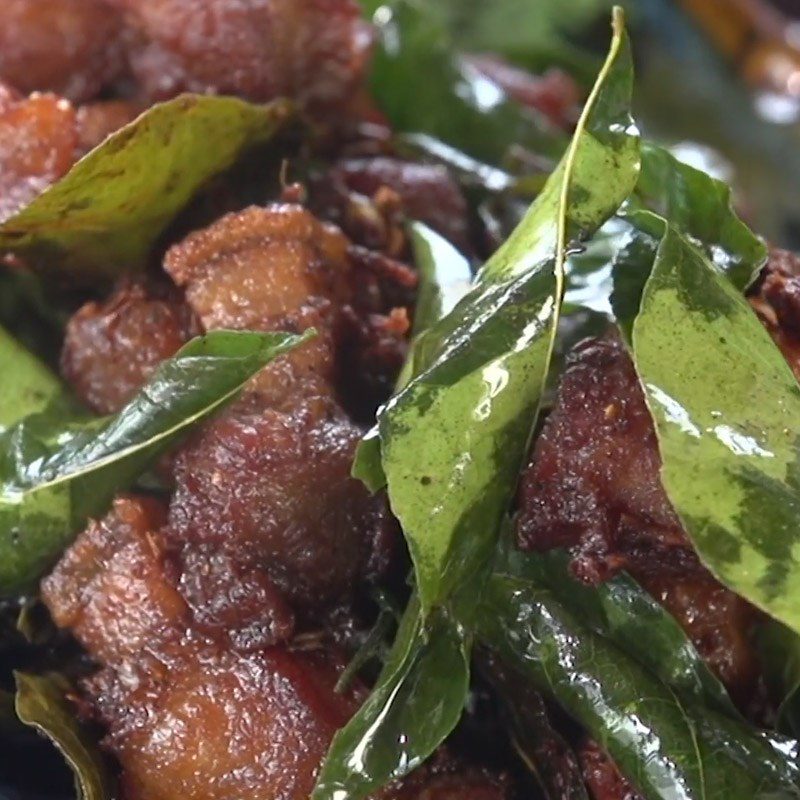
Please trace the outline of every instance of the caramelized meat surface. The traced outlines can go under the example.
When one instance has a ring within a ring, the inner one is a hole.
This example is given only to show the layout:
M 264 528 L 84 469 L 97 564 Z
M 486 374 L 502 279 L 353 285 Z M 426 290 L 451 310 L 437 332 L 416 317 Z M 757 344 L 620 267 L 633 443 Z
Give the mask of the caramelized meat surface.
M 120 15 L 102 0 L 3 0 L 0 10 L 0 78 L 24 93 L 36 91 L 51 91 L 76 102 L 88 101 L 118 76 L 124 63 L 121 39 L 122 25 Z
M 67 326 L 61 360 L 62 373 L 84 404 L 101 414 L 116 412 L 140 389 L 161 361 L 173 355 L 191 336 L 194 326 L 190 310 L 177 298 L 167 294 L 162 298 L 140 283 L 122 285 L 104 303 L 91 302 L 82 307 L 70 320 Z
M 91 523 L 67 551 L 52 573 L 41 584 L 42 597 L 58 627 L 68 628 L 94 658 L 104 663 L 122 664 L 148 648 L 156 648 L 186 624 L 188 615 L 186 605 L 168 578 L 163 543 L 159 531 L 166 517 L 166 509 L 154 500 L 130 496 L 120 496 L 104 520 Z
M 329 108 L 344 103 L 359 84 L 371 44 L 369 28 L 361 19 L 360 9 L 354 0 L 207 0 L 201 4 L 192 0 L 108 0 L 125 13 L 126 20 L 135 33 L 130 53 L 132 69 L 145 95 L 156 100 L 186 90 L 207 93 L 233 94 L 256 101 L 263 101 L 286 95 L 311 108 Z
M 561 382 L 557 402 L 535 444 L 520 484 L 517 532 L 521 547 L 535 549 L 568 548 L 573 556 L 572 569 L 579 580 L 601 582 L 624 568 L 671 611 L 711 667 L 741 702 L 748 701 L 759 673 L 750 636 L 756 613 L 745 601 L 719 584 L 698 560 L 660 482 L 660 457 L 654 428 L 631 360 L 621 341 L 614 336 L 584 341 L 573 350 Z
M 772 249 L 767 264 L 755 284 L 749 299 L 751 304 L 781 350 L 796 376 L 800 380 L 800 257 L 786 250 Z
M 28 98 L 22 98 L 11 88 L 0 83 L 0 221 L 7 219 L 67 171 L 73 162 L 77 143 L 75 112 L 69 101 L 52 94 L 35 94 Z

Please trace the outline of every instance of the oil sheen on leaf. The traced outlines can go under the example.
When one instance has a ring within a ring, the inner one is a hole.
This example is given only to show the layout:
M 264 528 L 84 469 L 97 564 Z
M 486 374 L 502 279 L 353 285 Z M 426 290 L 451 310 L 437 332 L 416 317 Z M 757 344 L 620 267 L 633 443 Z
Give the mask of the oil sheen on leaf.
M 228 168 L 245 148 L 269 139 L 286 119 L 290 109 L 280 101 L 262 107 L 229 97 L 185 95 L 154 106 L 117 132 L 79 161 L 67 174 L 0 227 L 0 249 L 22 254 L 29 265 L 85 281 L 114 278 L 124 271 L 143 266 L 152 245 L 166 226 L 208 179 Z
M 185 345 L 174 357 L 162 363 L 145 387 L 114 417 L 103 419 L 65 419 L 61 407 L 26 418 L 0 436 L 0 596 L 26 589 L 51 565 L 88 517 L 103 513 L 115 493 L 129 486 L 148 466 L 193 425 L 219 409 L 259 369 L 300 342 L 304 337 L 279 333 L 265 334 L 216 330 Z
M 643 297 L 640 312 L 633 325 L 633 355 L 656 425 L 663 462 L 662 475 L 665 488 L 703 562 L 723 583 L 795 631 L 800 631 L 800 472 L 796 423 L 800 416 L 800 387 L 782 356 L 740 292 L 706 258 L 700 250 L 667 225 Z
M 493 547 L 500 520 L 507 507 L 546 379 L 561 297 L 563 260 L 569 242 L 590 235 L 622 202 L 634 187 L 638 170 L 638 137 L 629 113 L 632 76 L 628 42 L 619 16 L 611 52 L 590 98 L 568 152 L 519 227 L 480 272 L 472 291 L 440 322 L 417 340 L 423 356 L 414 365 L 423 371 L 386 405 L 379 418 L 379 437 L 391 506 L 400 520 L 411 549 L 423 613 L 427 614 L 479 567 Z
M 765 734 L 737 721 L 681 700 L 678 695 L 609 641 L 586 628 L 546 590 L 533 587 L 530 582 L 496 574 L 490 581 L 486 602 L 482 605 L 478 637 L 502 659 L 541 691 L 552 697 L 605 749 L 646 800 L 707 800 L 724 797 L 728 800 L 750 800 L 800 797 L 796 742 Z

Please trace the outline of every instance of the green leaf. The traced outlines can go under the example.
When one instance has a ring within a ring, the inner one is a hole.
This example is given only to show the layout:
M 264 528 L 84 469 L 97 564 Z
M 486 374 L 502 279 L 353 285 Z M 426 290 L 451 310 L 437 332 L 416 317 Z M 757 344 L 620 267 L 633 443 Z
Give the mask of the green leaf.
M 663 460 L 662 479 L 666 490 L 704 564 L 723 583 L 795 631 L 800 631 L 800 476 L 796 422 L 800 417 L 800 387 L 782 356 L 740 292 L 708 260 L 700 250 L 667 225 L 642 297 L 641 310 L 633 325 L 633 357 L 655 421 Z
M 725 272 L 741 292 L 745 290 L 767 258 L 767 247 L 737 216 L 732 206 L 731 191 L 728 185 L 678 160 L 668 150 L 646 142 L 642 145 L 642 170 L 635 192 L 646 207 L 668 221 L 679 231 L 692 239 L 702 247 L 718 268 Z
M 460 47 L 472 51 L 497 53 L 534 70 L 560 63 L 575 68 L 591 82 L 591 73 L 597 66 L 595 59 L 572 43 L 570 37 L 585 30 L 612 8 L 611 0 L 573 0 L 567 5 L 557 0 L 502 0 L 498 2 L 485 2 L 481 0 L 439 0 L 439 5 L 447 20 L 449 30 Z
M 676 694 L 609 641 L 586 628 L 546 590 L 533 587 L 529 582 L 498 574 L 491 579 L 480 614 L 477 636 L 511 667 L 517 670 L 538 690 L 555 699 L 604 748 L 647 800 L 708 800 L 712 798 L 740 799 L 800 797 L 796 742 L 764 734 L 737 721 L 680 700 Z
M 632 75 L 629 47 L 619 11 L 611 50 L 566 155 L 519 227 L 480 272 L 474 287 L 446 318 L 417 339 L 414 367 L 423 371 L 382 409 L 378 422 L 381 453 L 391 506 L 401 523 L 411 551 L 423 614 L 442 602 L 480 568 L 493 549 L 499 524 L 508 504 L 536 414 L 548 370 L 561 297 L 563 261 L 569 243 L 591 234 L 622 202 L 634 187 L 638 169 L 638 136 L 629 114 Z
M 395 130 L 420 132 L 428 134 L 492 164 L 499 165 L 512 145 L 527 147 L 537 154 L 558 158 L 567 143 L 562 133 L 507 98 L 500 88 L 481 76 L 457 57 L 435 5 L 421 0 L 392 0 L 376 9 L 373 19 L 377 31 L 378 41 L 372 67 L 372 94 Z
M 423 624 L 418 602 L 414 598 L 407 607 L 392 649 L 370 697 L 347 725 L 336 734 L 322 768 L 311 800 L 359 800 L 391 781 L 416 769 L 454 728 L 462 714 L 469 686 L 469 644 L 464 632 L 449 616 L 438 612 L 427 624 Z
M 49 403 L 62 394 L 63 388 L 58 378 L 30 352 L 16 341 L 9 333 L 0 327 L 0 359 L 6 379 L 0 385 L 0 433 L 26 416 L 43 410 Z
M 88 517 L 103 513 L 115 493 L 131 485 L 138 475 L 192 426 L 221 408 L 258 369 L 307 338 L 281 333 L 266 334 L 229 331 L 215 331 L 189 342 L 172 358 L 162 363 L 151 379 L 133 400 L 114 417 L 103 419 L 65 419 L 59 407 L 25 419 L 0 436 L 0 594 L 11 594 L 29 586 L 51 565 Z
M 583 625 L 600 634 L 635 659 L 681 697 L 738 718 L 739 714 L 723 686 L 710 670 L 675 619 L 627 574 L 623 573 L 595 587 L 586 585 L 573 578 L 568 570 L 569 558 L 567 553 L 555 550 L 545 553 L 525 553 L 509 547 L 505 562 L 497 572 L 529 581 L 532 585 L 550 591 L 555 599 L 579 619 Z
M 81 727 L 76 718 L 76 714 L 68 699 L 70 686 L 64 677 L 56 673 L 37 675 L 16 672 L 15 676 L 17 688 L 15 704 L 17 714 L 22 722 L 35 728 L 55 745 L 73 771 L 78 800 L 111 800 L 116 796 L 115 783 L 95 742 Z
M 289 109 L 282 100 L 262 107 L 228 97 L 185 95 L 155 106 L 118 131 L 74 165 L 69 172 L 18 213 L 0 225 L 0 250 L 23 254 L 28 264 L 44 272 L 57 272 L 86 282 L 117 277 L 122 271 L 143 267 L 154 241 L 206 180 L 230 167 L 245 148 L 268 140 L 288 117 Z

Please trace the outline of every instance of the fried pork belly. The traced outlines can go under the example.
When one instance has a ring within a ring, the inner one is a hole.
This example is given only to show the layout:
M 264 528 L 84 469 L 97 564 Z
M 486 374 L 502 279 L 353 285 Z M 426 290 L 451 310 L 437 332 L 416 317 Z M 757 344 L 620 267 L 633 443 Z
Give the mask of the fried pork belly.
M 0 83 L 0 222 L 11 216 L 67 171 L 73 162 L 77 143 L 77 135 L 74 109 L 68 101 L 53 94 L 34 94 L 25 99 L 9 87 Z
M 96 96 L 100 90 L 114 81 L 123 69 L 124 61 L 121 39 L 122 25 L 121 15 L 102 0 L 4 0 L 0 6 L 0 79 L 8 82 L 21 92 L 50 91 L 65 97 L 74 102 L 83 102 Z
M 755 284 L 749 298 L 751 304 L 780 349 L 796 376 L 800 380 L 800 257 L 788 251 L 775 248 L 771 250 L 767 264 Z
M 300 652 L 284 644 L 268 647 L 251 638 L 245 647 L 228 634 L 260 620 L 267 627 L 279 620 L 281 608 L 248 577 L 241 577 L 236 595 L 209 601 L 214 592 L 214 572 L 227 567 L 211 560 L 200 585 L 208 603 L 197 608 L 197 586 L 188 586 L 162 532 L 166 509 L 155 499 L 123 495 L 103 520 L 89 524 L 42 585 L 42 596 L 58 626 L 69 628 L 100 667 L 80 684 L 82 709 L 105 728 L 104 746 L 116 756 L 120 765 L 124 800 L 242 800 L 268 798 L 303 800 L 309 796 L 320 764 L 336 730 L 346 723 L 366 696 L 359 683 L 342 693 L 334 690 L 345 660 L 335 647 Z M 508 781 L 477 768 L 466 769 L 450 758 L 441 758 L 404 781 L 377 795 L 383 800 L 504 800 L 508 797 Z M 227 628 L 208 627 L 203 616 L 216 602 L 216 614 L 225 606 Z
M 90 302 L 73 315 L 67 326 L 61 361 L 61 371 L 77 395 L 88 407 L 101 414 L 108 414 L 117 411 L 128 402 L 147 380 L 161 361 L 173 355 L 188 340 L 196 327 L 189 309 L 174 293 L 154 291 L 142 283 L 124 283 L 104 303 Z
M 230 639 L 202 635 L 179 591 L 180 580 L 158 531 L 165 514 L 155 501 L 130 496 L 118 499 L 106 519 L 89 525 L 42 586 L 42 595 L 58 625 L 69 627 L 102 669 L 82 683 L 83 697 L 108 732 L 103 743 L 119 758 L 126 800 L 173 800 L 177 797 L 201 800 L 272 797 L 299 800 L 309 795 L 318 766 L 336 729 L 346 722 L 358 706 L 359 691 L 336 694 L 333 690 L 343 662 L 335 653 L 294 653 L 284 647 L 260 647 L 244 653 L 230 646 Z
M 758 672 L 751 636 L 757 613 L 742 599 L 719 584 L 700 563 L 660 483 L 660 457 L 653 424 L 629 354 L 617 336 L 586 340 L 574 349 L 563 375 L 555 406 L 536 441 L 519 486 L 517 532 L 520 546 L 527 549 L 568 548 L 572 555 L 572 570 L 578 578 L 591 584 L 605 580 L 621 569 L 626 570 L 676 617 L 707 662 L 738 700 L 745 704 L 753 694 Z
M 130 53 L 132 69 L 145 95 L 158 100 L 184 90 L 235 95 L 260 102 L 280 96 L 289 96 L 308 108 L 332 108 L 348 100 L 360 82 L 371 43 L 370 27 L 362 21 L 359 6 L 354 0 L 207 0 L 201 4 L 192 0 L 107 0 L 125 13 L 126 21 L 135 33 Z

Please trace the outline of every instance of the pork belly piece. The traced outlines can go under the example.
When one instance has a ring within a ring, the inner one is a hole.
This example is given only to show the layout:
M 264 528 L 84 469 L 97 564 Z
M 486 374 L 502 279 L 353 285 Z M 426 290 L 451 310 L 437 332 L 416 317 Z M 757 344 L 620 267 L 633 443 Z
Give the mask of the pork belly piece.
M 309 109 L 333 108 L 347 101 L 360 83 L 371 44 L 370 27 L 362 20 L 358 4 L 352 0 L 204 0 L 108 0 L 111 5 L 125 12 L 127 22 L 137 34 L 129 53 L 133 71 L 145 95 L 158 100 L 184 90 L 236 95 L 255 101 L 266 101 L 282 95 L 290 97 Z
M 58 627 L 68 628 L 94 659 L 102 663 L 121 665 L 146 650 L 156 649 L 183 629 L 188 620 L 188 609 L 168 576 L 169 569 L 163 541 L 158 531 L 166 519 L 166 509 L 159 501 L 143 497 L 119 496 L 105 519 L 90 523 L 67 551 L 52 573 L 41 584 L 42 597 Z
M 77 135 L 74 109 L 67 100 L 52 94 L 34 94 L 25 99 L 8 86 L 0 84 L 0 222 L 11 216 L 67 171 L 73 162 L 77 143 Z
M 202 428 L 177 453 L 174 463 L 175 492 L 170 507 L 169 536 L 185 552 L 222 553 L 240 565 L 256 565 L 267 572 L 292 604 L 304 610 L 322 607 L 347 594 L 357 581 L 369 577 L 383 560 L 387 533 L 383 500 L 374 498 L 349 473 L 355 449 L 363 432 L 346 417 L 335 397 L 337 345 L 355 278 L 345 239 L 337 229 L 321 223 L 299 206 L 272 206 L 228 215 L 170 250 L 164 262 L 168 272 L 185 291 L 187 301 L 206 330 L 219 327 L 298 331 L 313 325 L 318 337 L 260 372 L 235 404 Z
M 773 248 L 770 252 L 768 261 L 754 285 L 749 298 L 751 304 L 781 350 L 796 376 L 800 380 L 800 257 L 789 251 Z
M 280 610 L 250 576 L 239 576 L 238 597 L 222 598 L 214 592 L 214 574 L 232 567 L 212 562 L 210 578 L 193 587 L 187 585 L 161 533 L 166 509 L 157 500 L 134 496 L 119 497 L 106 518 L 89 524 L 42 585 L 42 596 L 58 626 L 70 629 L 100 668 L 80 683 L 79 709 L 104 727 L 103 746 L 119 759 L 124 800 L 214 800 L 275 798 L 306 800 L 314 784 L 319 766 L 336 730 L 346 723 L 366 696 L 358 681 L 343 693 L 333 690 L 346 660 L 334 647 L 301 651 L 286 645 L 266 646 L 251 639 L 246 648 L 229 635 L 231 628 L 209 628 L 202 614 L 209 612 L 219 620 L 221 606 L 225 608 L 225 624 L 242 629 L 242 620 L 275 622 Z M 383 800 L 506 800 L 508 783 L 504 778 L 441 758 L 400 784 L 377 794 Z
M 115 413 L 131 399 L 151 375 L 161 361 L 174 355 L 198 328 L 190 311 L 175 292 L 159 290 L 143 283 L 124 282 L 105 302 L 89 302 L 73 315 L 67 326 L 61 358 L 61 371 L 77 395 L 88 407 L 101 414 Z
M 124 54 L 121 40 L 122 16 L 102 0 L 4 0 L 0 6 L 0 79 L 8 82 L 21 92 L 48 91 L 61 95 L 74 102 L 83 102 L 94 97 L 117 78 L 124 66 Z
M 708 664 L 740 702 L 745 703 L 752 697 L 759 672 L 750 635 L 758 614 L 745 601 L 719 584 L 700 563 L 660 482 L 660 459 L 655 431 L 630 357 L 617 335 L 602 338 L 585 340 L 573 350 L 563 374 L 555 406 L 535 443 L 519 487 L 517 529 L 520 547 L 530 549 L 568 548 L 572 555 L 572 570 L 578 578 L 591 584 L 605 580 L 624 568 L 675 616 Z
M 312 203 L 323 215 L 337 223 L 358 243 L 375 250 L 381 250 L 393 256 L 403 256 L 404 232 L 385 211 L 393 199 L 402 218 L 422 221 L 438 232 L 463 252 L 470 252 L 468 209 L 466 201 L 457 183 L 444 166 L 410 162 L 387 156 L 342 159 L 312 184 Z

